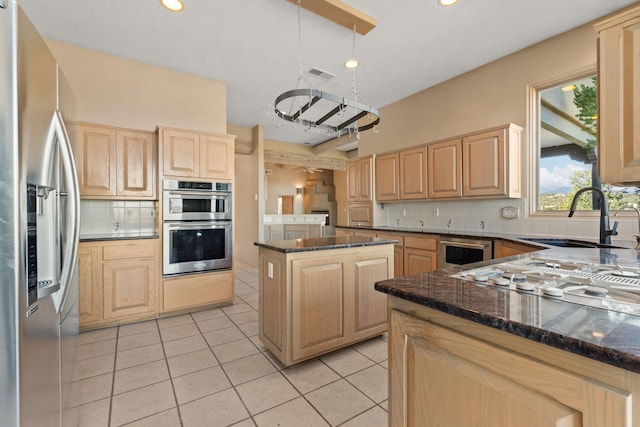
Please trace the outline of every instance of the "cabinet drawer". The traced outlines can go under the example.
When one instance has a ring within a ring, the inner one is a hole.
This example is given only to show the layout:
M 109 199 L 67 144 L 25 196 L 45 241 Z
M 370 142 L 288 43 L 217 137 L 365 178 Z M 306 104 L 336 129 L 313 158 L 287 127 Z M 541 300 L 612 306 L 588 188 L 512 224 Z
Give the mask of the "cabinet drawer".
M 426 237 L 404 236 L 404 246 L 407 247 L 427 250 L 432 251 L 437 251 L 438 241 L 438 237 Z
M 109 244 L 104 246 L 103 251 L 103 260 L 107 261 L 109 260 L 151 258 L 156 257 L 156 243 L 153 239 L 148 241 L 141 241 L 119 242 L 116 244 Z
M 182 278 L 164 280 L 163 287 L 163 311 L 168 311 L 200 306 L 224 302 L 231 302 L 234 296 L 233 275 L 231 272 L 224 272 L 205 275 L 195 275 Z

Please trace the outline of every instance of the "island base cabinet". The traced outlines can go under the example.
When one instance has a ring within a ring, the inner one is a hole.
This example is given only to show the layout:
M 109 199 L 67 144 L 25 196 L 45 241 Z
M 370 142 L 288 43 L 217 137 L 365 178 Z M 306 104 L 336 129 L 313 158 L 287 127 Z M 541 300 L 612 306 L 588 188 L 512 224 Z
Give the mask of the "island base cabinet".
M 393 277 L 393 244 L 380 246 L 287 253 L 261 248 L 259 258 L 260 289 L 259 294 L 259 338 L 283 364 L 288 366 L 384 333 L 388 328 L 386 309 L 386 295 L 374 290 L 375 281 Z
M 527 349 L 515 343 L 517 351 L 493 341 L 486 341 L 467 330 L 463 332 L 455 330 L 460 325 L 464 326 L 467 321 L 404 301 L 396 305 L 397 298 L 389 296 L 390 316 L 389 358 L 390 372 L 389 420 L 390 427 L 415 426 L 447 427 L 454 426 L 499 427 L 590 426 L 639 426 L 638 422 L 632 423 L 632 394 L 620 386 L 630 386 L 625 371 L 614 368 L 618 373 L 619 383 L 605 383 L 597 378 L 590 378 L 581 372 L 573 372 L 550 362 L 560 359 L 552 355 L 545 360 L 536 360 L 540 349 Z M 612 370 L 609 366 L 601 368 L 602 363 L 586 360 L 591 369 Z M 579 362 L 577 366 L 589 371 L 588 367 Z M 512 337 L 516 341 L 524 339 Z
M 345 280 L 348 266 L 338 257 L 324 257 L 313 259 L 292 261 L 292 287 L 291 291 L 292 299 L 292 356 L 294 360 L 300 360 L 341 347 L 348 339 L 345 327 L 346 303 L 353 307 L 352 302 L 344 300 L 353 297 L 347 292 Z

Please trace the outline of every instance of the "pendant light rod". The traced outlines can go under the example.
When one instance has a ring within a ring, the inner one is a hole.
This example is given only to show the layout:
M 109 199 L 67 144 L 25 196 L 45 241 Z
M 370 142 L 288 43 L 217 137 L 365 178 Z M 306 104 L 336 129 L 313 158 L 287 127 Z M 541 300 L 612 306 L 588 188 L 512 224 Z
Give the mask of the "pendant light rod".
M 303 0 L 300 5 L 306 9 L 335 23 L 351 30 L 355 25 L 359 34 L 364 35 L 376 27 L 377 23 L 376 19 L 349 5 L 339 0 Z M 298 4 L 298 0 L 287 0 L 292 3 Z

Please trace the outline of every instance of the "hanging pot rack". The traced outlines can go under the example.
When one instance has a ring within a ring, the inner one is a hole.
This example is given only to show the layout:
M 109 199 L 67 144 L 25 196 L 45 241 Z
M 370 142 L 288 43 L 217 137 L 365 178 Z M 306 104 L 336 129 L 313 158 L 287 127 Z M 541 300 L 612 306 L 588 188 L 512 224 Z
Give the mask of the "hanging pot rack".
M 287 91 L 279 95 L 275 101 L 275 113 L 283 120 L 303 125 L 308 128 L 318 128 L 340 135 L 348 133 L 356 133 L 370 129 L 377 125 L 380 121 L 379 112 L 374 106 L 362 104 L 354 100 L 336 96 L 313 88 L 300 88 Z M 307 101 L 298 103 L 299 109 L 294 112 L 286 113 L 279 105 L 287 100 L 291 100 L 293 106 L 297 97 L 305 97 Z M 359 121 L 365 122 L 358 126 Z

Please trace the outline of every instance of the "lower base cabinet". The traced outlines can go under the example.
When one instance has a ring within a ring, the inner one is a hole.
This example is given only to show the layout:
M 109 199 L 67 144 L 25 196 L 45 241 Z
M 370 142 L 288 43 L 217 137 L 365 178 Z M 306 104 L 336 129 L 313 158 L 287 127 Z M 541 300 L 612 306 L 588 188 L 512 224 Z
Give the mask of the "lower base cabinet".
M 367 247 L 305 252 L 286 253 L 260 248 L 259 262 L 260 292 L 259 298 L 260 310 L 259 335 L 261 340 L 284 365 L 288 366 L 384 333 L 387 329 L 386 295 L 374 290 L 375 281 L 393 277 L 393 245 Z
M 598 426 L 640 426 L 640 418 L 632 416 L 640 401 L 640 375 L 553 348 L 393 297 L 389 295 L 390 331 L 389 336 L 390 370 L 389 427 L 424 426 L 440 427 L 463 426 L 491 427 Z
M 80 329 L 86 329 L 122 323 L 126 323 L 155 317 L 157 313 L 157 273 L 158 241 L 154 239 L 127 240 L 92 242 L 80 242 L 78 250 L 79 285 L 79 313 Z
M 165 313 L 196 308 L 213 304 L 232 303 L 234 298 L 233 274 L 232 271 L 223 271 L 221 272 L 197 274 L 174 278 L 164 279 L 162 286 L 162 305 L 160 312 Z

